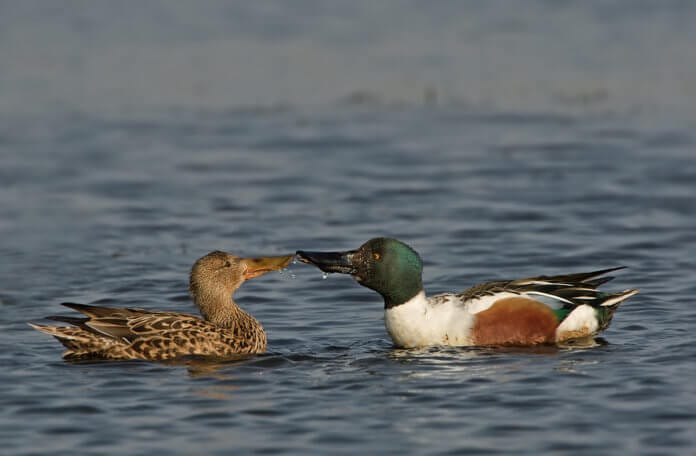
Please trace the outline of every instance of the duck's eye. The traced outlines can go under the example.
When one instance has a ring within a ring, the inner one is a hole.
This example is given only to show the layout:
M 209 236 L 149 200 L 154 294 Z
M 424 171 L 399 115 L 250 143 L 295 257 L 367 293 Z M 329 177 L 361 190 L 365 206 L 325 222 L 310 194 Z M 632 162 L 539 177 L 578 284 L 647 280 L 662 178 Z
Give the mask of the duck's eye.
M 374 252 L 373 254 L 373 258 L 377 261 L 378 261 L 382 258 L 381 257 L 380 253 Z
M 224 264 L 224 267 L 231 267 L 232 265 L 230 261 L 226 261 Z

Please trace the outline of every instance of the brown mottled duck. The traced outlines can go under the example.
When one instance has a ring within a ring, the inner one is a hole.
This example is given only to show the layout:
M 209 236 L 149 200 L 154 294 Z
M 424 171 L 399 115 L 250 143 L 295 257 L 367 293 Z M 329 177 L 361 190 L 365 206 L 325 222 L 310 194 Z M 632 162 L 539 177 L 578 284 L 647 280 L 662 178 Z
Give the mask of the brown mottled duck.
M 158 361 L 169 360 L 188 355 L 222 358 L 240 354 L 262 353 L 266 350 L 267 340 L 265 330 L 256 319 L 237 305 L 232 298 L 235 291 L 247 280 L 287 266 L 295 255 L 254 258 L 241 258 L 225 252 L 214 251 L 197 260 L 191 269 L 189 290 L 194 302 L 199 308 L 203 318 L 187 314 L 131 308 L 113 308 L 71 303 L 62 304 L 81 313 L 87 318 L 57 316 L 47 317 L 53 320 L 71 324 L 73 326 L 52 326 L 29 323 L 33 328 L 56 337 L 67 349 L 62 356 L 68 360 L 84 360 L 88 359 L 121 360 L 137 359 Z

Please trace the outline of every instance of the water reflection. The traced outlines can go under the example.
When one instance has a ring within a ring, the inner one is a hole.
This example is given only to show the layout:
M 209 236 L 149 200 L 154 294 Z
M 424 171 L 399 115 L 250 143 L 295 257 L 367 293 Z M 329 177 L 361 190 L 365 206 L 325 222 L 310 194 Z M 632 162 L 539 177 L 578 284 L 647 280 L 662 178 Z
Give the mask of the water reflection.
M 498 381 L 504 381 L 508 375 L 525 371 L 525 367 L 531 363 L 553 369 L 553 364 L 547 365 L 547 361 L 558 362 L 557 370 L 570 372 L 573 367 L 578 365 L 576 361 L 562 358 L 572 353 L 606 345 L 606 341 L 600 338 L 589 338 L 562 345 L 543 345 L 531 347 L 435 347 L 412 349 L 393 349 L 386 352 L 387 359 L 395 361 L 407 369 L 407 376 L 418 378 L 443 379 L 450 377 L 455 377 L 463 380 L 469 378 L 494 378 Z
M 214 377 L 224 369 L 242 365 L 253 360 L 256 355 L 240 355 L 229 358 L 220 358 L 196 356 L 188 356 L 178 360 L 171 360 L 164 363 L 171 366 L 185 366 L 189 374 L 192 378 L 203 377 Z M 224 379 L 224 376 L 219 377 Z

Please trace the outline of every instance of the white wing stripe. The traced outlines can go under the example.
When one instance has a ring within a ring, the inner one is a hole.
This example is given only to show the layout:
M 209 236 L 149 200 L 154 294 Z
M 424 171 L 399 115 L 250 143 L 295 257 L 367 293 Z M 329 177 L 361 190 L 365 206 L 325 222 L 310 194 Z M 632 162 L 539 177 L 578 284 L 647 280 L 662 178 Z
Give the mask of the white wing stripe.
M 526 295 L 535 295 L 542 296 L 558 301 L 564 302 L 572 305 L 572 301 L 566 299 L 558 296 L 546 293 L 535 291 L 528 291 L 523 294 Z

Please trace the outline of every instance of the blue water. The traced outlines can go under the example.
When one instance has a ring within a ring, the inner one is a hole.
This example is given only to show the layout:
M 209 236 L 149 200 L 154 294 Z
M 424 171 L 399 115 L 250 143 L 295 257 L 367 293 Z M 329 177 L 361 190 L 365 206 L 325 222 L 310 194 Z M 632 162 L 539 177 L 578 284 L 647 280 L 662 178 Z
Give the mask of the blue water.
M 691 301 L 696 293 L 696 111 L 693 104 L 695 10 L 690 3 L 582 2 L 528 2 L 514 10 L 501 2 L 432 4 L 386 2 L 320 3 L 304 1 L 251 4 L 147 2 L 137 11 L 106 2 L 61 9 L 18 2 L 0 7 L 0 411 L 0 446 L 3 454 L 221 454 L 240 453 L 349 454 L 690 454 L 696 445 L 696 308 Z M 425 260 L 424 279 L 428 293 L 461 290 L 481 281 L 627 265 L 606 289 L 640 288 L 642 292 L 622 305 L 599 347 L 584 349 L 453 349 L 401 350 L 393 348 L 384 329 L 380 298 L 345 276 L 328 277 L 302 263 L 246 283 L 235 298 L 268 329 L 269 353 L 222 364 L 65 363 L 59 343 L 25 325 L 61 311 L 62 300 L 194 312 L 187 295 L 187 272 L 195 259 L 216 248 L 242 255 L 289 253 L 299 249 L 350 249 L 379 234 L 397 237 L 412 245 Z

